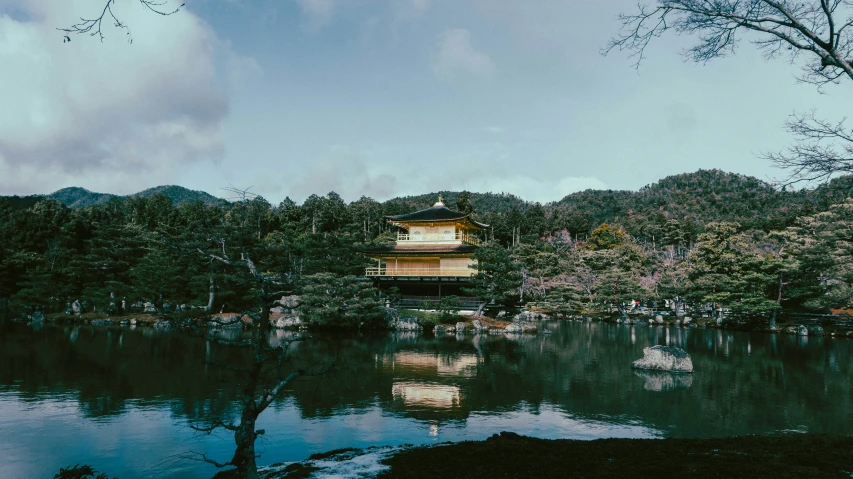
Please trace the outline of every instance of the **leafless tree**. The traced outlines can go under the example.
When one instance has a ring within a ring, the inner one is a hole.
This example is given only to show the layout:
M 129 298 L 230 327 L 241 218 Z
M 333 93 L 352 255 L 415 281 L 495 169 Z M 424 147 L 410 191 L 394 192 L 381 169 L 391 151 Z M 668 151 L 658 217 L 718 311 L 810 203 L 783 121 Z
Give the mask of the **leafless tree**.
M 252 360 L 249 366 L 245 368 L 208 361 L 211 365 L 241 372 L 245 377 L 241 403 L 242 409 L 239 423 L 235 424 L 215 421 L 204 427 L 193 427 L 199 431 L 209 434 L 220 428 L 233 432 L 236 447 L 233 457 L 227 462 L 219 462 L 200 453 L 200 459 L 218 467 L 234 466 L 240 478 L 252 479 L 259 478 L 256 461 L 255 440 L 265 432 L 255 428 L 258 418 L 291 383 L 301 377 L 326 374 L 331 368 L 330 364 L 320 368 L 299 368 L 294 366 L 291 356 L 291 345 L 303 339 L 302 335 L 284 340 L 272 347 L 270 339 L 273 330 L 270 320 L 270 309 L 278 304 L 278 299 L 290 292 L 289 281 L 280 275 L 262 272 L 253 261 L 247 248 L 239 248 L 240 260 L 229 257 L 228 246 L 224 238 L 211 238 L 211 242 L 220 251 L 198 248 L 197 252 L 207 259 L 244 272 L 256 293 L 258 309 L 243 312 L 238 318 L 214 320 L 215 326 L 226 327 L 241 323 L 248 317 L 249 338 L 230 339 L 207 335 L 208 339 L 218 344 L 236 348 L 245 348 L 251 351 Z M 203 334 L 192 326 L 191 332 Z
M 652 4 L 639 4 L 637 13 L 620 15 L 621 31 L 606 45 L 605 54 L 615 50 L 628 50 L 636 68 L 644 61 L 646 49 L 650 42 L 668 32 L 697 37 L 698 42 L 683 53 L 687 60 L 703 63 L 733 53 L 744 34 L 752 34 L 749 38 L 768 58 L 785 57 L 792 62 L 802 59 L 802 71 L 798 78 L 801 82 L 817 85 L 819 89 L 828 84 L 836 84 L 845 79 L 853 80 L 853 0 L 658 0 Z M 788 170 L 791 174 L 781 182 L 787 184 L 812 181 L 825 181 L 835 175 L 853 172 L 853 132 L 845 128 L 844 121 L 834 122 L 818 119 L 812 114 L 793 114 L 785 127 L 795 136 L 795 144 L 785 152 L 764 154 L 774 165 Z
M 235 452 L 229 460 L 221 462 L 202 453 L 190 455 L 184 458 L 201 460 L 219 467 L 235 467 L 238 478 L 253 479 L 258 477 L 255 442 L 264 431 L 256 428 L 258 418 L 293 382 L 302 377 L 322 375 L 330 371 L 333 365 L 301 365 L 291 356 L 294 344 L 305 339 L 301 334 L 288 338 L 273 340 L 274 328 L 270 320 L 272 308 L 279 306 L 280 297 L 293 292 L 293 282 L 290 276 L 269 267 L 268 261 L 282 252 L 256 239 L 252 228 L 241 213 L 232 224 L 212 225 L 208 223 L 176 246 L 186 253 L 194 255 L 204 261 L 231 271 L 230 276 L 238 281 L 252 293 L 254 300 L 250 307 L 236 316 L 212 318 L 204 330 L 193 323 L 179 323 L 184 331 L 225 347 L 241 349 L 247 352 L 250 358 L 247 364 L 229 364 L 218 362 L 212 357 L 206 358 L 206 364 L 240 374 L 243 378 L 239 421 L 233 423 L 220 420 L 194 426 L 197 431 L 210 434 L 218 430 L 226 430 L 234 434 Z M 219 328 L 237 327 L 249 330 L 236 338 L 223 337 L 215 333 Z M 237 194 L 240 202 L 244 204 L 251 193 L 231 187 L 227 190 Z
M 794 135 L 796 143 L 783 151 L 762 155 L 776 166 L 790 172 L 788 177 L 784 180 L 785 184 L 803 182 L 826 181 L 839 174 L 853 174 L 853 129 L 848 129 L 845 125 L 845 119 L 834 123 L 815 117 L 815 111 L 804 114 L 793 114 L 786 123 L 786 129 Z
M 57 30 L 64 32 L 63 42 L 71 42 L 70 34 L 87 34 L 91 36 L 98 36 L 101 41 L 105 38 L 102 27 L 105 20 L 112 23 L 114 27 L 125 30 L 127 41 L 132 44 L 133 39 L 129 27 L 121 20 L 116 15 L 113 10 L 116 0 L 100 0 L 104 2 L 99 14 L 91 18 L 81 17 L 79 22 L 69 27 L 61 28 L 57 28 Z M 179 6 L 175 8 L 169 7 L 169 0 L 157 1 L 159 0 L 127 0 L 139 2 L 145 9 L 162 16 L 168 16 L 176 13 L 184 7 L 183 3 Z
M 800 77 L 802 81 L 819 85 L 839 81 L 844 75 L 853 80 L 853 0 L 659 0 L 652 6 L 640 3 L 638 13 L 618 16 L 623 26 L 620 34 L 612 39 L 607 46 L 605 52 L 615 49 L 631 51 L 637 67 L 642 63 L 647 45 L 654 39 L 669 31 L 698 36 L 698 43 L 684 52 L 685 58 L 698 62 L 704 62 L 733 53 L 743 33 L 752 32 L 756 34 L 751 41 L 761 49 L 769 59 L 783 55 L 794 59 L 804 54 L 808 60 Z

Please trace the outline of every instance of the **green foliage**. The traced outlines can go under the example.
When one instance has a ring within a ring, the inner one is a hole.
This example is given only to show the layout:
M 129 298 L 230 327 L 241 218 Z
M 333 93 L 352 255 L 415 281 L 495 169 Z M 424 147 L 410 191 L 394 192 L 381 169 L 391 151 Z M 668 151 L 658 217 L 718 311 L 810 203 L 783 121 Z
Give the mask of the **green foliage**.
M 761 312 L 800 308 L 823 310 L 853 306 L 853 285 L 851 200 L 844 200 L 853 189 L 853 176 L 838 178 L 813 190 L 780 191 L 754 178 L 711 170 L 672 176 L 637 191 L 583 191 L 542 206 L 507 194 L 441 192 L 446 203 L 466 212 L 477 212 L 476 220 L 491 225 L 482 235 L 490 244 L 477 252 L 480 269 L 466 293 L 513 308 L 521 302 L 537 302 L 562 311 L 609 310 L 635 298 L 650 301 L 677 298 L 698 307 L 710 301 L 726 308 Z M 261 197 L 227 203 L 181 188 L 167 185 L 126 197 L 96 194 L 77 188 L 61 190 L 50 197 L 0 197 L 0 298 L 14 309 L 56 311 L 75 299 L 85 300 L 101 311 L 117 301 L 207 305 L 211 278 L 215 286 L 214 310 L 256 308 L 256 293 L 247 276 L 210 259 L 209 254 L 250 255 L 266 274 L 280 278 L 282 284 L 297 286 L 313 275 L 328 273 L 337 278 L 361 276 L 368 260 L 359 251 L 364 246 L 393 244 L 397 230 L 383 217 L 429 207 L 438 199 L 437 193 L 378 202 L 366 196 L 348 204 L 334 192 L 309 197 L 301 206 L 288 198 L 274 206 Z
M 474 211 L 472 201 L 472 197 L 471 193 L 467 191 L 462 191 L 459 195 L 455 200 L 456 210 L 463 213 L 473 213 Z
M 384 327 L 385 312 L 382 308 L 378 296 L 378 291 L 368 282 L 360 280 L 354 276 L 340 276 L 330 273 L 318 273 L 304 277 L 300 290 L 301 302 L 299 310 L 304 319 L 320 327 L 367 328 L 379 328 Z
M 853 239 L 853 197 L 839 204 L 831 206 L 827 211 L 798 219 L 796 225 L 785 231 L 785 235 L 791 256 L 797 261 L 798 267 L 789 282 L 796 295 L 804 299 L 806 306 L 816 309 L 821 308 L 853 308 Z
M 98 474 L 98 472 L 88 465 L 78 465 L 70 466 L 66 468 L 60 468 L 60 472 L 54 475 L 53 479 L 110 479 L 105 473 Z
M 458 313 L 461 308 L 461 300 L 456 296 L 450 295 L 452 296 L 445 296 L 440 299 L 435 308 L 437 313 L 438 313 L 440 322 L 445 323 L 456 322 L 458 317 Z
M 520 301 L 520 290 L 522 283 L 521 268 L 512 258 L 507 250 L 499 246 L 493 245 L 487 245 L 479 248 L 475 253 L 474 258 L 478 263 L 477 272 L 471 279 L 471 287 L 463 289 L 464 292 L 487 302 L 493 302 L 502 306 L 508 310 L 513 310 Z
M 599 250 L 607 250 L 612 249 L 626 242 L 627 236 L 623 231 L 612 226 L 606 223 L 604 223 L 592 231 L 588 240 L 588 248 L 594 251 Z
M 400 317 L 412 317 L 417 318 L 420 324 L 428 323 L 433 325 L 433 326 L 441 323 L 441 319 L 439 313 L 423 310 L 409 310 L 405 309 L 399 311 Z

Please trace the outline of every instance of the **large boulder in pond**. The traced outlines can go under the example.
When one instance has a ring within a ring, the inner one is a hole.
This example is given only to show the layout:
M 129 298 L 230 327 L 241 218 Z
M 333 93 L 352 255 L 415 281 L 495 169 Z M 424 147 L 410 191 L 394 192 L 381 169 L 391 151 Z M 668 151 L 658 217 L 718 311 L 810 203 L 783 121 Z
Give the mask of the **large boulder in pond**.
M 643 349 L 644 357 L 633 362 L 631 368 L 638 369 L 672 372 L 675 373 L 693 373 L 693 368 L 692 359 L 688 353 L 680 348 L 659 345 Z
M 472 327 L 473 327 L 475 331 L 481 331 L 486 330 L 489 328 L 485 326 L 478 320 L 476 319 L 472 321 Z
M 457 334 L 458 333 L 464 333 L 464 332 L 466 328 L 466 324 L 463 322 L 457 322 L 455 326 Z

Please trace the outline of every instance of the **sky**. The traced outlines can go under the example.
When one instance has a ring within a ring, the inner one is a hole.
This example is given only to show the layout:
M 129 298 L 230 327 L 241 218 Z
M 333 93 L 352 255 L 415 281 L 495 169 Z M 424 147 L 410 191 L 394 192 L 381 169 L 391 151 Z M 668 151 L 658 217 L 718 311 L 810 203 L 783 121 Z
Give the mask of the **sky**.
M 734 55 L 705 64 L 686 63 L 681 55 L 691 39 L 671 34 L 654 42 L 638 72 L 625 52 L 601 53 L 609 38 L 620 30 L 616 15 L 635 11 L 636 0 L 192 0 L 176 15 L 164 17 L 145 10 L 136 0 L 118 0 L 113 11 L 129 27 L 132 43 L 123 29 L 104 24 L 104 39 L 79 35 L 64 43 L 58 29 L 98 14 L 105 0 L 0 0 L 0 195 L 42 194 L 73 185 L 113 194 L 130 194 L 156 185 L 177 184 L 227 198 L 224 186 L 247 187 L 274 203 L 335 191 L 351 202 L 364 195 L 378 200 L 442 190 L 505 192 L 544 203 L 584 189 L 637 189 L 673 174 L 715 168 L 771 180 L 784 176 L 758 155 L 783 148 L 792 141 L 782 127 L 789 114 L 814 108 L 825 118 L 840 120 L 850 109 L 851 82 L 818 90 L 795 80 L 800 68 L 784 60 L 767 60 L 745 40 Z

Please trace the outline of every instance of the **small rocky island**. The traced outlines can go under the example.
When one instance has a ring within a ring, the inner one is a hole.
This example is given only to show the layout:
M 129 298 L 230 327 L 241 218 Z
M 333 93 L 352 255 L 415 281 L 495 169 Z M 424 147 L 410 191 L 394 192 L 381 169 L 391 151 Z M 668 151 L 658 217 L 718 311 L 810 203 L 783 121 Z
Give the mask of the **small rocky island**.
M 644 348 L 644 357 L 633 362 L 631 368 L 638 369 L 676 373 L 693 373 L 693 364 L 690 355 L 682 349 L 675 347 L 658 345 L 656 346 Z

